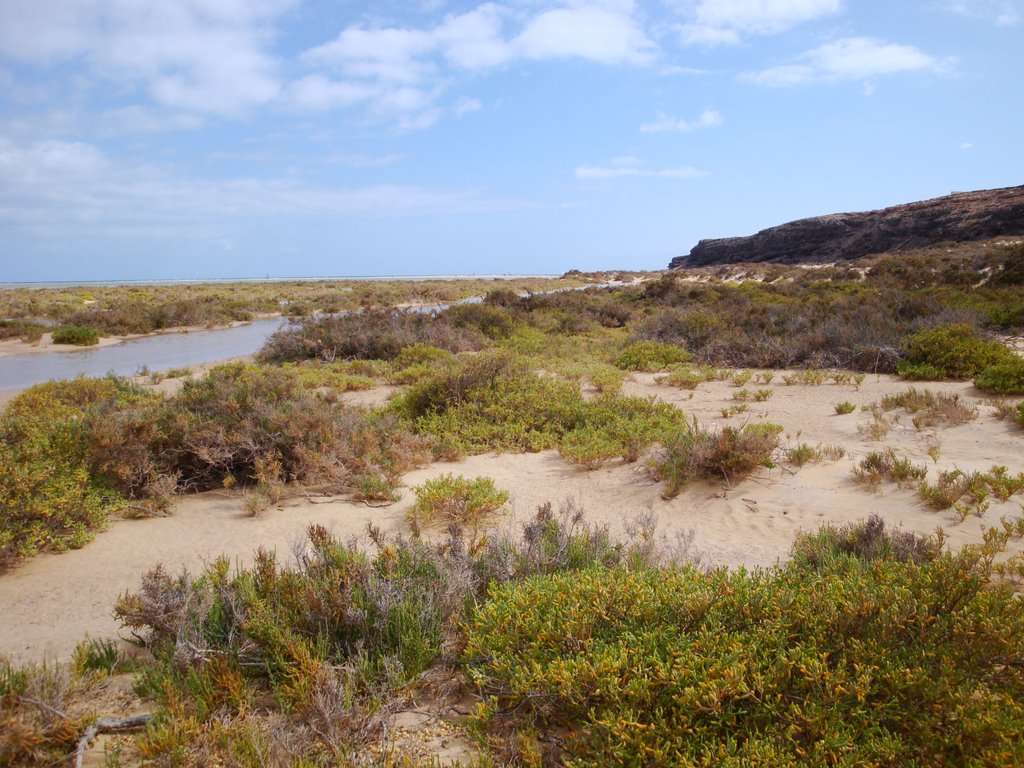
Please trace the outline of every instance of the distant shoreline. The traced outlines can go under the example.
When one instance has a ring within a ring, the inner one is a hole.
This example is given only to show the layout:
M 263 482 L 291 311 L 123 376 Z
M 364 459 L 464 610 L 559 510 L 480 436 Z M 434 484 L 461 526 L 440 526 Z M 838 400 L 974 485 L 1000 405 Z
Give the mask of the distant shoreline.
M 382 282 L 399 281 L 414 282 L 418 281 L 487 280 L 547 279 L 561 277 L 556 274 L 461 274 L 459 275 L 387 275 L 365 276 L 310 276 L 306 277 L 220 278 L 146 279 L 47 281 L 10 281 L 0 282 L 0 290 L 26 288 L 58 288 L 83 286 L 161 285 L 256 283 L 323 282 L 352 282 L 365 281 Z

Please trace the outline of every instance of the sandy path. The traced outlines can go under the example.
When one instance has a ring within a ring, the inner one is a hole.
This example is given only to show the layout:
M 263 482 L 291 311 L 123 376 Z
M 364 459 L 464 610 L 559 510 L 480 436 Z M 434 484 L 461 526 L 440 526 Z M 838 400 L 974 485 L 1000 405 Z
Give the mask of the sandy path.
M 661 498 L 662 487 L 651 480 L 640 466 L 615 463 L 592 473 L 565 462 L 554 452 L 475 456 L 456 463 L 439 463 L 406 475 L 407 487 L 444 473 L 493 477 L 497 486 L 510 492 L 509 511 L 497 524 L 518 527 L 541 503 L 572 499 L 594 520 L 622 535 L 624 522 L 647 510 L 657 515 L 660 531 L 671 539 L 677 531 L 694 531 L 693 550 L 708 564 L 766 566 L 786 557 L 797 530 L 813 530 L 826 521 L 841 523 L 861 519 L 874 511 L 893 524 L 927 534 L 942 525 L 954 547 L 979 539 L 981 523 L 995 524 L 1001 514 L 1020 514 L 1020 497 L 1003 504 L 995 502 L 983 521 L 972 517 L 959 524 L 952 511 L 934 512 L 922 505 L 913 492 L 884 487 L 882 494 L 873 494 L 851 481 L 850 466 L 867 452 L 890 446 L 928 467 L 930 480 L 942 469 L 986 470 L 994 464 L 1006 465 L 1014 473 L 1024 470 L 1024 430 L 993 418 L 989 405 L 980 405 L 978 419 L 962 426 L 919 432 L 905 413 L 882 442 L 866 440 L 856 426 L 869 420 L 868 413 L 835 416 L 833 404 L 845 400 L 864 406 L 889 393 L 906 391 L 908 384 L 891 377 L 869 377 L 857 391 L 852 385 L 786 386 L 777 373 L 771 400 L 751 404 L 750 412 L 724 420 L 719 410 L 731 404 L 735 389 L 725 382 L 703 383 L 694 394 L 655 384 L 653 375 L 639 375 L 625 386 L 629 394 L 652 395 L 674 403 L 712 427 L 767 419 L 785 426 L 790 443 L 835 443 L 848 449 L 847 458 L 796 469 L 781 467 L 761 471 L 730 488 L 711 482 L 693 484 L 672 501 Z M 309 523 L 323 524 L 343 539 L 363 536 L 368 520 L 390 533 L 406 531 L 402 515 L 413 499 L 407 490 L 403 501 L 382 510 L 337 500 L 313 504 L 301 498 L 250 518 L 238 495 L 208 494 L 182 499 L 168 518 L 116 522 L 82 550 L 37 557 L 0 578 L 0 654 L 34 660 L 45 654 L 64 658 L 84 635 L 113 636 L 118 629 L 110 610 L 118 595 L 137 586 L 140 574 L 160 561 L 174 572 L 185 566 L 194 572 L 220 554 L 245 564 L 257 545 L 273 549 L 287 562 Z M 956 393 L 974 403 L 982 395 L 968 383 L 926 384 L 930 390 Z M 389 389 L 350 394 L 353 401 L 378 402 Z M 941 445 L 937 464 L 927 456 L 928 446 Z

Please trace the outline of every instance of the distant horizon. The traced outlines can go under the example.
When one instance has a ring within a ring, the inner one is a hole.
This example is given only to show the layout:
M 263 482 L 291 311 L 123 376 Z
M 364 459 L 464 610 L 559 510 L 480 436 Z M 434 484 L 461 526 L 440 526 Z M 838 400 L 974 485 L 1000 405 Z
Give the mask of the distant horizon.
M 855 3 L 848 0 L 533 0 L 327 3 L 322 0 L 196 0 L 143 4 L 107 0 L 0 3 L 0 280 L 6 283 L 101 282 L 97 275 L 121 274 L 123 280 L 175 280 L 184 275 L 296 274 L 561 274 L 567 271 L 659 270 L 703 239 L 743 236 L 789 221 L 841 212 L 866 211 L 967 191 L 1017 186 L 1024 175 L 1017 128 L 1024 120 L 1017 73 L 1024 70 L 1024 0 L 909 0 L 900 4 Z
M 185 278 L 141 278 L 50 281 L 8 281 L 0 282 L 0 289 L 32 287 L 61 287 L 119 285 L 164 285 L 214 283 L 318 282 L 371 281 L 420 281 L 443 280 L 466 280 L 481 279 L 486 280 L 557 279 L 566 273 L 536 274 L 495 274 L 481 273 L 476 274 L 442 275 L 342 275 L 267 277 L 207 277 Z M 597 270 L 597 272 L 618 271 L 630 272 L 639 270 Z

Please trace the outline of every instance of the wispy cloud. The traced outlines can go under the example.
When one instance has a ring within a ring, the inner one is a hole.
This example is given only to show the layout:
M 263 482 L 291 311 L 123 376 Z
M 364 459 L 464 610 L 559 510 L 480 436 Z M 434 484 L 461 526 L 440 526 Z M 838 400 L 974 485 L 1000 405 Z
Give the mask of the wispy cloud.
M 793 86 L 811 82 L 828 82 L 846 80 L 863 80 L 874 77 L 911 72 L 945 72 L 953 66 L 954 59 L 941 59 L 926 53 L 913 46 L 891 43 L 873 38 L 856 37 L 841 39 L 803 53 L 792 62 L 745 74 L 743 78 L 758 84 L 771 87 Z
M 1024 2 L 1016 0 L 948 0 L 945 5 L 948 10 L 966 17 L 989 20 L 999 26 L 1016 26 L 1024 15 Z
M 842 10 L 842 0 L 700 0 L 696 3 L 688 2 L 681 4 L 688 21 L 676 27 L 683 45 L 702 45 L 709 46 L 739 43 L 744 37 L 755 35 L 776 34 L 799 24 L 835 14 Z
M 644 133 L 691 132 L 699 129 L 717 127 L 723 124 L 722 116 L 718 111 L 711 109 L 705 109 L 697 119 L 693 120 L 672 117 L 662 113 L 658 113 L 658 117 L 655 121 L 640 125 L 640 131 Z
M 580 166 L 575 169 L 575 178 L 582 180 L 612 180 L 632 177 L 678 179 L 692 179 L 711 175 L 707 172 L 690 166 L 676 167 L 652 170 L 642 168 L 635 165 L 614 165 L 608 166 Z
M 291 178 L 240 178 L 211 180 L 183 177 L 164 167 L 121 163 L 89 143 L 56 141 L 18 143 L 0 137 L 0 222 L 43 234 L 59 223 L 62 233 L 84 228 L 109 234 L 169 231 L 223 219 L 249 219 L 263 217 L 382 217 L 509 209 L 521 206 L 516 201 L 492 198 L 478 191 L 433 189 L 412 185 L 377 185 L 361 187 L 316 186 Z M 341 162 L 363 167 L 388 164 L 398 158 L 338 157 Z

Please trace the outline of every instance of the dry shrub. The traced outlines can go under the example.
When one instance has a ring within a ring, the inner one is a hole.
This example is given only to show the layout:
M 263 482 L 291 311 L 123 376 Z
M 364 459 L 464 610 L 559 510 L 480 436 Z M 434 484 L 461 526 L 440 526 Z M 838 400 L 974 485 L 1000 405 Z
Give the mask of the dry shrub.
M 721 480 L 728 484 L 745 477 L 757 468 L 773 466 L 775 455 L 779 447 L 781 428 L 770 424 L 749 425 L 743 428 L 725 427 L 719 431 L 711 431 L 694 424 L 692 429 L 678 434 L 674 440 L 669 440 L 650 464 L 655 478 L 666 481 L 665 497 L 673 497 L 688 483 L 699 478 Z
M 454 352 L 478 349 L 480 345 L 479 335 L 465 328 L 458 328 L 442 317 L 424 313 L 378 310 L 357 313 L 303 318 L 274 333 L 257 355 L 263 362 L 279 362 L 318 359 L 328 361 L 355 359 L 371 359 L 390 360 L 398 356 L 403 348 L 416 344 L 425 344 Z

